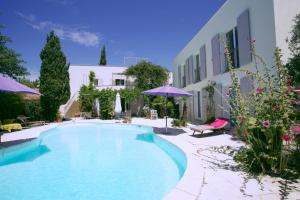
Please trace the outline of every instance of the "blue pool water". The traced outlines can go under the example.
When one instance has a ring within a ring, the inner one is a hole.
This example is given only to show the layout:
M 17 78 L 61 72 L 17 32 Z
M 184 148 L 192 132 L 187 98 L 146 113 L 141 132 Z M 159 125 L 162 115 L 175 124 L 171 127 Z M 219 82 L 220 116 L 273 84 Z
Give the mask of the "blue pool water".
M 39 139 L 0 151 L 0 200 L 14 199 L 19 200 L 69 200 L 83 199 L 96 200 L 123 200 L 127 199 L 134 200 L 159 200 L 175 186 L 183 174 L 186 167 L 186 158 L 183 152 L 172 144 L 153 134 L 152 128 L 130 125 L 84 123 L 78 124 L 66 125 L 55 128 L 43 133 Z

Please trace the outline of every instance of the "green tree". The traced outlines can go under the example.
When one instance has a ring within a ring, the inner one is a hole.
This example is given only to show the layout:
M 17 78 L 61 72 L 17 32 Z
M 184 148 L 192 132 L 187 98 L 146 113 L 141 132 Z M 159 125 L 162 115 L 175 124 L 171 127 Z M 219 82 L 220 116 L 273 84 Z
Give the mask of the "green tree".
M 21 65 L 25 63 L 20 57 L 21 56 L 18 52 L 17 54 L 13 49 L 7 47 L 7 43 L 11 42 L 11 39 L 7 36 L 2 33 L 1 30 L 4 27 L 0 25 L 0 73 L 5 74 L 13 78 L 18 78 L 16 77 L 21 76 L 27 75 L 29 74 L 27 70 L 24 66 Z
M 289 74 L 293 79 L 293 85 L 299 87 L 300 85 L 300 14 L 299 14 L 295 17 L 294 21 L 295 23 L 291 32 L 291 37 L 289 41 L 289 48 L 292 54 L 292 58 L 290 58 L 287 64 L 287 67 Z
M 101 50 L 100 61 L 99 60 L 99 65 L 106 65 L 107 63 L 106 57 L 106 53 L 105 46 L 103 46 Z
M 81 111 L 86 112 L 92 112 L 94 104 L 96 92 L 97 91 L 94 86 L 94 82 L 95 74 L 93 71 L 90 71 L 89 76 L 89 84 L 88 86 L 84 85 L 81 86 L 79 94 L 79 98 Z
M 136 88 L 142 91 L 158 87 L 163 85 L 167 83 L 168 77 L 168 73 L 166 69 L 158 65 L 156 65 L 150 62 L 144 61 L 142 61 L 137 64 L 128 68 L 125 74 L 129 76 L 136 76 L 135 83 Z
M 66 63 L 66 58 L 64 54 L 61 49 L 59 38 L 52 31 L 47 37 L 46 43 L 40 54 L 40 57 L 42 61 L 40 75 L 40 92 L 44 95 L 41 98 L 41 105 L 44 118 L 51 121 L 54 121 L 57 115 L 58 111 L 60 105 L 66 103 L 70 96 L 69 74 L 68 72 L 69 64 Z

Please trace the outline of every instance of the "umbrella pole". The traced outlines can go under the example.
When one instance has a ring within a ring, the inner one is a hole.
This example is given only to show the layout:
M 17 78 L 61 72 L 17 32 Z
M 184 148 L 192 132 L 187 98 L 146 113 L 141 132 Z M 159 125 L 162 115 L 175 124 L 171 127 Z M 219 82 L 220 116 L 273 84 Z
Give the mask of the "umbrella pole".
M 166 121 L 166 125 L 165 132 L 167 135 L 167 117 L 168 119 L 167 110 L 167 99 L 168 95 L 167 94 L 165 101 L 165 109 Z

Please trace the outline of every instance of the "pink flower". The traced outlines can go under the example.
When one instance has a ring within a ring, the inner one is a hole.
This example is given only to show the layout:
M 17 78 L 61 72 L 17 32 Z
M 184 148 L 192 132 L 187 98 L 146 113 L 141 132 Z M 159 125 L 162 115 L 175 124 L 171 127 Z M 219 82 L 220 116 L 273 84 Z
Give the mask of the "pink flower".
M 293 87 L 292 86 L 288 86 L 288 91 L 292 91 L 293 89 Z
M 263 123 L 263 126 L 266 128 L 270 128 L 271 123 L 270 122 L 269 120 L 265 120 Z
M 300 134 L 300 127 L 298 126 L 293 126 L 291 130 L 292 130 L 292 132 L 296 134 Z
M 261 94 L 263 91 L 263 89 L 259 87 L 256 88 L 256 93 Z
M 294 81 L 292 79 L 288 79 L 287 82 L 289 84 L 290 84 Z
M 285 133 L 282 138 L 283 140 L 287 142 L 292 140 L 292 139 L 289 135 L 288 133 Z

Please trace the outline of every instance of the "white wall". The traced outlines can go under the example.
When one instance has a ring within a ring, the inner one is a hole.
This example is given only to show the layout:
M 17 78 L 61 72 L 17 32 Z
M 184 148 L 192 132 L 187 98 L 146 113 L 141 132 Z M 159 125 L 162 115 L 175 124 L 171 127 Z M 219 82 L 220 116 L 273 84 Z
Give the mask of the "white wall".
M 95 73 L 95 78 L 99 80 L 98 85 L 99 85 L 103 86 L 100 88 L 104 88 L 108 86 L 112 86 L 113 84 L 113 73 L 122 73 L 126 71 L 128 67 L 124 67 L 104 66 L 92 66 L 74 65 L 70 65 L 69 69 L 70 81 L 70 85 L 71 97 L 77 92 L 79 91 L 81 86 L 84 85 L 88 85 L 89 83 L 89 75 L 90 71 L 96 72 Z M 119 89 L 119 86 L 118 88 L 115 89 Z
M 91 71 L 95 72 L 95 79 L 99 79 L 98 83 L 99 87 L 97 87 L 97 89 L 101 89 L 110 88 L 118 90 L 120 89 L 124 89 L 126 85 L 125 86 L 115 86 L 114 84 L 114 80 L 117 79 L 125 79 L 125 84 L 126 84 L 126 80 L 130 81 L 132 84 L 134 81 L 134 77 L 128 77 L 124 75 L 119 75 L 115 73 L 123 73 L 129 68 L 127 67 L 103 66 L 97 66 L 75 65 L 70 65 L 69 69 L 70 81 L 70 85 L 71 97 L 77 92 L 79 91 L 81 86 L 84 85 L 88 85 L 89 83 L 89 75 Z M 172 72 L 168 72 L 169 76 L 168 84 L 172 84 L 173 80 Z

